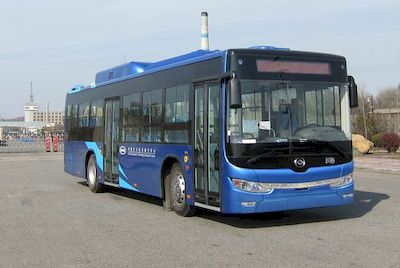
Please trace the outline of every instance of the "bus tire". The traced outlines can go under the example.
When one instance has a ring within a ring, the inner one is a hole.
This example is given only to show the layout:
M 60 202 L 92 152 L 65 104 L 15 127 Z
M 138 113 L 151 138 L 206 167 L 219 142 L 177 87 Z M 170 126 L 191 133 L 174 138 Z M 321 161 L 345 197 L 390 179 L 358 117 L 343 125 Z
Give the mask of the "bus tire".
M 168 174 L 164 180 L 164 192 L 163 203 L 163 207 L 165 211 L 171 211 L 173 210 L 172 206 L 171 195 L 171 177 L 169 172 Z
M 186 185 L 186 180 L 183 172 L 179 164 L 174 164 L 166 180 L 169 185 L 169 189 L 166 187 L 169 191 L 172 209 L 180 216 L 189 217 L 195 214 L 195 208 L 186 202 L 186 193 L 185 189 Z
M 95 155 L 92 154 L 89 158 L 88 163 L 86 169 L 86 173 L 87 183 L 91 191 L 95 193 L 103 192 L 103 184 L 100 183 L 98 179 L 98 175 L 96 163 L 96 159 Z

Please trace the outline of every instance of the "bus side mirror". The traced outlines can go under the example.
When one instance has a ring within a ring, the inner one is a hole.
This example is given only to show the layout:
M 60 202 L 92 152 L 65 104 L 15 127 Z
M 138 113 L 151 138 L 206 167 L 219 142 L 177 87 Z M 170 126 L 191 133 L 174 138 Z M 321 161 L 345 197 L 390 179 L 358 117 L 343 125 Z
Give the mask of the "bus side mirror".
M 242 107 L 241 90 L 239 78 L 238 80 L 234 74 L 233 73 L 233 77 L 229 80 L 229 92 L 230 108 L 237 109 Z
M 352 76 L 348 76 L 349 91 L 350 105 L 351 108 L 358 107 L 358 99 L 357 86 L 353 77 Z

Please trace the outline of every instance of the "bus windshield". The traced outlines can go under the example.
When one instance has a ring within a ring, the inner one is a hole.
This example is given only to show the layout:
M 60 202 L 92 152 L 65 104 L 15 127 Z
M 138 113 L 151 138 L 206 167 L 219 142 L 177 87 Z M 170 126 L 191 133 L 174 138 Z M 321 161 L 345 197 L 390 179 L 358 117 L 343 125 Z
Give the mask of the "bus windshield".
M 347 86 L 343 83 L 321 82 L 284 82 L 253 80 L 242 80 L 242 109 L 229 109 L 228 130 L 228 142 L 248 144 L 259 143 L 281 143 L 295 140 L 304 141 L 310 140 L 329 141 L 343 141 L 348 139 L 350 134 L 347 122 L 342 122 L 342 104 Z

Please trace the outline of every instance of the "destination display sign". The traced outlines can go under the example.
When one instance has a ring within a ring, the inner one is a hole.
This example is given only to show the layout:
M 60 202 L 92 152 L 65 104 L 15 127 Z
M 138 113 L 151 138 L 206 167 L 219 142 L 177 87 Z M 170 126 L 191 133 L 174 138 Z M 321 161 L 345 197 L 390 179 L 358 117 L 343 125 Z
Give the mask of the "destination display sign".
M 304 74 L 327 75 L 331 74 L 330 63 L 312 62 L 291 61 L 263 60 L 256 60 L 257 70 L 258 72 L 275 73 L 281 73 Z

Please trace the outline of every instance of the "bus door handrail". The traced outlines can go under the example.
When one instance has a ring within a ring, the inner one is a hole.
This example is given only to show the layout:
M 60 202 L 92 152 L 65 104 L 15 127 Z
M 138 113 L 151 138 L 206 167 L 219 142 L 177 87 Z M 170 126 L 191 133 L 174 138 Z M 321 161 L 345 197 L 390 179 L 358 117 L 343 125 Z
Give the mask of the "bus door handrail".
M 202 142 L 201 136 L 198 129 L 197 131 L 196 129 L 196 133 L 198 137 L 198 139 L 200 142 L 200 148 L 203 153 L 201 154 L 200 155 L 200 159 L 202 164 L 204 165 L 204 160 L 203 156 L 204 152 L 204 146 Z

